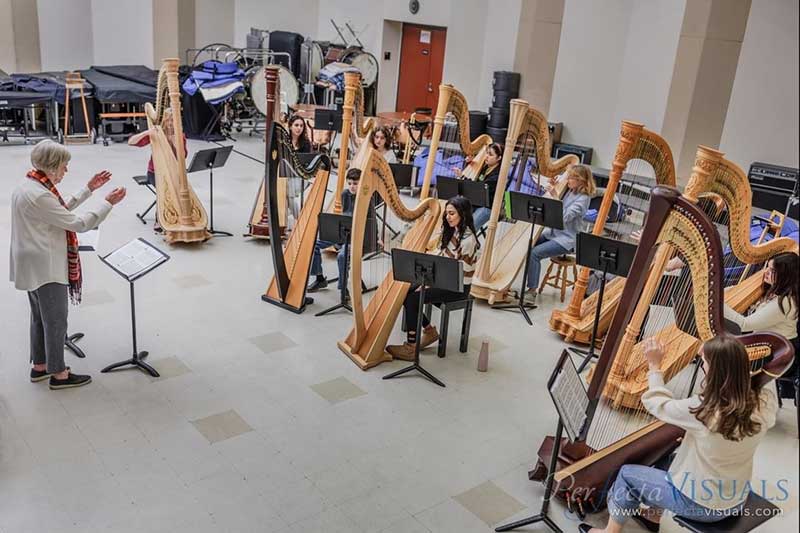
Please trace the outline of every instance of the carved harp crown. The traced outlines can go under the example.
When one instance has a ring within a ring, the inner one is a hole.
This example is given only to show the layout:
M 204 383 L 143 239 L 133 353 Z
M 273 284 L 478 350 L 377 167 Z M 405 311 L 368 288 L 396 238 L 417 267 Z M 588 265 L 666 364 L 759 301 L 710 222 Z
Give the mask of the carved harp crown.
M 461 149 L 466 156 L 474 156 L 482 149 L 493 142 L 491 137 L 486 134 L 482 134 L 472 141 L 470 137 L 469 109 L 465 96 L 452 85 L 448 84 L 440 85 L 439 92 L 439 97 L 435 120 L 443 122 L 445 117 L 449 112 L 453 115 L 458 124 L 459 141 Z
M 712 194 L 721 197 L 728 207 L 730 224 L 729 239 L 732 250 L 736 257 L 745 264 L 756 264 L 761 263 L 780 253 L 797 250 L 797 244 L 791 238 L 782 237 L 754 246 L 750 240 L 750 225 L 752 210 L 752 192 L 746 175 L 742 169 L 724 157 L 724 153 L 704 146 L 699 146 L 690 180 L 686 187 L 684 194 L 691 201 L 696 202 L 704 195 Z

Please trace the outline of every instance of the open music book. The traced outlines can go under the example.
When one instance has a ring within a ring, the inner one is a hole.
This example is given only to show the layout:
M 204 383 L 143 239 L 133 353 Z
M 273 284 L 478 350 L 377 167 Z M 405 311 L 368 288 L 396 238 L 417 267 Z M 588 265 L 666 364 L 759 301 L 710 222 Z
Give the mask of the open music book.
M 119 274 L 130 281 L 143 275 L 169 259 L 169 256 L 150 243 L 140 238 L 136 238 L 105 256 L 100 258 Z

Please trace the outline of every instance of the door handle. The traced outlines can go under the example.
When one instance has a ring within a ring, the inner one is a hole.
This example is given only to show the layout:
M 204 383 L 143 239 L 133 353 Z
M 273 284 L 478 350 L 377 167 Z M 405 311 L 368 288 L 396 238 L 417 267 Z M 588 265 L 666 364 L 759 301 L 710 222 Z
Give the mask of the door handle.
M 427 85 L 427 91 L 430 93 L 434 92 L 433 91 L 432 83 L 430 81 Z

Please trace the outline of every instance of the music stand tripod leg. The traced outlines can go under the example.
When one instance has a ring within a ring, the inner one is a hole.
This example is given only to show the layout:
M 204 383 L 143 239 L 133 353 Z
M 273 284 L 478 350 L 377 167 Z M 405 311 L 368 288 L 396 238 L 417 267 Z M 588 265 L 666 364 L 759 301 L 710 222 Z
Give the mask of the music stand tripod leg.
M 347 295 L 347 286 L 348 282 L 350 258 L 349 253 L 349 237 L 344 243 L 344 251 L 345 259 L 344 270 L 341 274 L 341 280 L 340 299 L 339 303 L 315 314 L 316 317 L 323 316 L 341 308 L 345 309 L 352 313 L 352 307 L 349 305 Z
M 213 162 L 209 164 L 210 203 L 209 216 L 209 223 L 210 227 L 208 231 L 213 235 L 222 236 L 228 236 L 232 237 L 233 234 L 225 231 L 219 230 L 214 230 L 213 214 L 214 210 L 213 205 L 214 205 L 213 196 Z
M 539 307 L 532 303 L 525 303 L 525 294 L 527 287 L 527 279 L 530 267 L 530 258 L 533 245 L 533 240 L 535 224 L 531 224 L 531 229 L 528 241 L 528 248 L 523 273 L 519 296 L 517 304 L 511 304 L 495 306 L 492 308 L 499 309 L 518 309 L 529 325 L 532 326 L 532 321 L 527 311 L 529 309 L 535 309 Z
M 579 375 L 593 359 L 597 356 L 595 352 L 595 346 L 599 328 L 599 324 L 606 283 L 606 279 L 608 271 L 608 261 L 603 261 L 604 268 L 603 270 L 593 325 L 592 334 L 590 340 L 590 346 L 588 351 L 578 350 L 570 347 L 570 351 L 586 356 L 577 369 Z
M 446 385 L 421 366 L 419 361 L 420 353 L 424 311 L 425 285 L 423 279 L 419 290 L 419 309 L 417 318 L 414 362 L 413 364 L 397 371 L 391 373 L 383 377 L 384 380 L 392 379 L 412 371 L 416 370 L 425 377 L 435 384 L 444 388 Z
M 146 351 L 138 351 L 136 330 L 135 311 L 134 285 L 133 281 L 129 281 L 130 287 L 131 309 L 132 333 L 133 353 L 130 359 L 111 364 L 102 369 L 100 373 L 107 373 L 121 368 L 127 366 L 138 368 L 143 371 L 156 378 L 160 377 L 160 374 L 150 365 L 142 360 L 150 354 Z
M 65 340 L 65 348 L 69 349 L 76 357 L 81 358 L 85 358 L 86 356 L 82 349 L 77 346 L 76 342 L 85 336 L 84 334 L 79 332 L 67 336 Z
M 563 533 L 560 528 L 548 515 L 548 511 L 554 485 L 554 477 L 557 466 L 557 462 L 560 451 L 563 428 L 563 424 L 560 416 L 558 423 L 549 465 L 548 475 L 545 487 L 545 492 L 542 503 L 541 509 L 539 514 L 511 523 L 496 528 L 495 531 L 500 532 L 511 531 L 535 523 L 543 523 L 555 533 Z

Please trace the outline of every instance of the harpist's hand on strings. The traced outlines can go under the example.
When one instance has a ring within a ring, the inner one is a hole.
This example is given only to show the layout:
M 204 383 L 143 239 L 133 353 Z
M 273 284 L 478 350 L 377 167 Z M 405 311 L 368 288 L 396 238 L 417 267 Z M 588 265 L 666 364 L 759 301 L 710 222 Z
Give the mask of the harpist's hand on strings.
M 651 370 L 660 370 L 660 366 L 664 356 L 664 352 L 665 348 L 662 342 L 655 337 L 651 337 L 643 341 L 643 348 L 644 356 L 648 363 Z

